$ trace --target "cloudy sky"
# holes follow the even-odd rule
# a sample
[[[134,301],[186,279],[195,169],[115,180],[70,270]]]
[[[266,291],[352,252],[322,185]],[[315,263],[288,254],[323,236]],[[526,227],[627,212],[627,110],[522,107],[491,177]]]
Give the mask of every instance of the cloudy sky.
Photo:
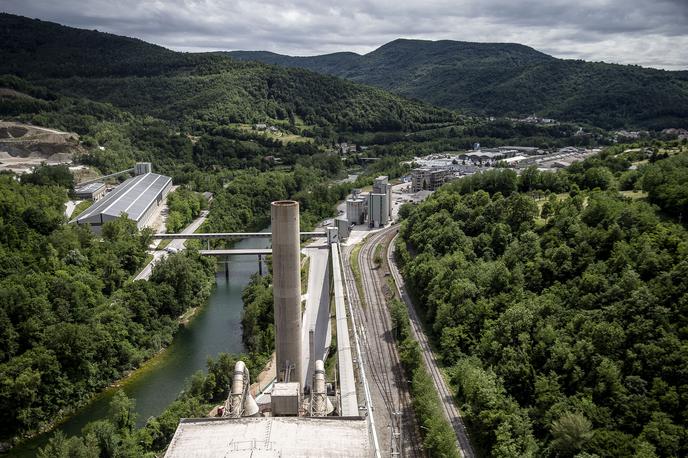
[[[688,69],[688,0],[306,0],[14,0],[0,0],[1,11],[57,22],[76,27],[100,30],[135,37],[181,51],[234,50],[266,50],[293,55],[309,55],[341,51],[368,52],[395,38],[442,39],[488,42],[519,42],[558,57],[641,65],[669,69]]]

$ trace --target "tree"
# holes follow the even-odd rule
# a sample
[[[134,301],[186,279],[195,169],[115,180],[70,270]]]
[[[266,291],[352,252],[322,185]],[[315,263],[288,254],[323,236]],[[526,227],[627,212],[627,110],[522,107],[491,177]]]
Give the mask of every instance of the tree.
[[[110,403],[110,415],[114,422],[116,428],[121,431],[132,432],[136,424],[135,400],[129,398],[123,390],[118,390],[113,397]]]
[[[565,456],[572,456],[582,449],[586,442],[590,440],[592,436],[592,423],[584,416],[579,413],[571,412],[567,412],[553,422],[550,429],[553,437],[552,446]]]
[[[69,190],[73,189],[75,184],[73,176],[67,165],[48,166],[44,163],[39,167],[35,168],[30,174],[26,174],[22,176],[21,180],[23,183],[27,183],[44,186],[56,186],[68,189]]]
[[[598,188],[602,190],[610,189],[614,183],[614,176],[608,169],[601,167],[594,167],[587,170],[585,173],[583,181],[583,186],[589,189],[593,189]]]
[[[67,440],[61,431],[57,431],[50,439],[47,445],[38,452],[38,458],[100,458],[100,452],[96,443],[87,440],[85,444],[83,439],[79,437],[71,437]]]

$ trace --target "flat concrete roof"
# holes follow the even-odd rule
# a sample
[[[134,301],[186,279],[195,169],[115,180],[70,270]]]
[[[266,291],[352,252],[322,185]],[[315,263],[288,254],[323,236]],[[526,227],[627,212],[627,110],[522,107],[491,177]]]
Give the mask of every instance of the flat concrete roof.
[[[165,458],[276,457],[372,457],[372,450],[369,443],[366,419],[358,418],[326,417],[245,417],[236,419],[226,418],[182,419],[166,452]]]
[[[98,191],[106,185],[102,182],[95,182],[79,187],[75,188],[75,193],[93,193]]]

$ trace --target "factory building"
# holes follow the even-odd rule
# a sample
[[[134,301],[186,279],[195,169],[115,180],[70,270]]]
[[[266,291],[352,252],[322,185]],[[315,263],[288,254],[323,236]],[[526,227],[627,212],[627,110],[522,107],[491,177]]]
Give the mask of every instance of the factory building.
[[[128,218],[136,222],[138,228],[145,227],[151,217],[162,203],[169,192],[172,185],[172,179],[167,176],[147,172],[128,179],[121,184],[117,188],[95,203],[74,220],[77,224],[89,224],[95,233],[100,233],[103,224],[108,221],[116,219],[123,214],[127,214]],[[148,164],[148,170],[150,170],[150,164]],[[142,170],[146,170],[145,165]]]
[[[372,191],[365,196],[357,189],[353,190],[352,195],[346,202],[346,217],[350,225],[358,225],[366,222],[372,227],[383,227],[388,223],[392,215],[392,186],[389,182],[387,176],[378,176],[373,183]]]
[[[95,182],[79,187],[74,190],[74,194],[77,199],[85,199],[90,200],[97,201],[104,197],[106,193],[106,185],[101,182]]]
[[[447,178],[451,173],[448,169],[423,167],[424,168],[417,168],[412,170],[412,192],[416,193],[423,190],[434,191],[444,184]]]

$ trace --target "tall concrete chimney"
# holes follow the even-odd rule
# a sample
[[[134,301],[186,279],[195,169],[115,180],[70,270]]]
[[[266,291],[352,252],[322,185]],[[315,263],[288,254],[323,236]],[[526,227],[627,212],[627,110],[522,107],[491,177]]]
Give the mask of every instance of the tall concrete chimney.
[[[302,370],[301,296],[300,273],[300,241],[299,204],[295,201],[286,200],[272,202],[271,210],[272,232],[273,280],[276,361],[277,377],[278,381],[299,382],[302,389],[304,385]]]

